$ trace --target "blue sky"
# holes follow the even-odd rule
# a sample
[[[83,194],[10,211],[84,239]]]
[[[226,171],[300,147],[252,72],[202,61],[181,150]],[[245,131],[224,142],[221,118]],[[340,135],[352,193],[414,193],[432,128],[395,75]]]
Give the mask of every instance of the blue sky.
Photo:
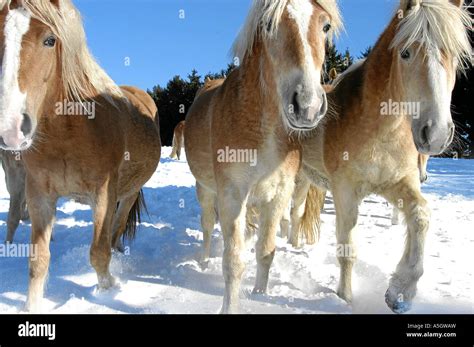
[[[146,89],[158,84],[163,85],[175,75],[186,76],[194,67],[201,74],[218,71],[230,62],[229,50],[246,16],[252,0],[75,0],[74,2],[82,14],[91,51],[105,69],[118,84],[134,85]],[[368,46],[374,43],[389,21],[399,0],[339,0],[345,22],[346,31],[337,42],[338,49],[343,50],[348,47],[356,56]],[[184,20],[180,17],[184,10]]]

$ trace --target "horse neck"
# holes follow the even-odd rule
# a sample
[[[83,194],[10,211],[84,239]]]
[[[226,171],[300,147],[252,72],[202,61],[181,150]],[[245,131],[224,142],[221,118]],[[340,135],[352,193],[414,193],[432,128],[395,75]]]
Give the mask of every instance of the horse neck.
[[[70,105],[74,104],[74,109],[79,108],[81,101],[77,101],[67,97],[62,89],[56,87],[61,85],[59,80],[58,83],[52,85],[52,88],[49,88],[46,94],[42,108],[38,111],[42,115],[41,120],[38,125],[41,133],[58,134],[67,137],[69,131],[76,131],[71,127],[64,127],[65,123],[78,125],[85,121],[89,121],[87,116],[72,114],[69,113],[65,114],[63,113],[69,111]]]
[[[252,92],[251,105],[242,105],[248,109],[250,108],[253,112],[248,112],[248,114],[257,114],[262,115],[262,122],[274,127],[278,125],[281,121],[276,80],[270,58],[268,53],[262,42],[257,42],[254,47],[253,51],[251,55],[247,54],[239,68],[239,79],[241,83],[241,92],[248,95],[249,91]],[[250,102],[249,98],[245,97],[248,101]]]
[[[388,116],[384,116],[382,123],[381,120],[381,107],[382,103],[391,101],[398,102],[402,100],[402,91],[398,82],[398,77],[394,64],[392,51],[390,47],[397,29],[397,20],[394,18],[375,46],[364,65],[364,73],[362,85],[362,114],[364,114],[364,121],[371,119],[375,120],[379,129],[385,127],[392,129],[396,128],[402,124],[406,117]]]

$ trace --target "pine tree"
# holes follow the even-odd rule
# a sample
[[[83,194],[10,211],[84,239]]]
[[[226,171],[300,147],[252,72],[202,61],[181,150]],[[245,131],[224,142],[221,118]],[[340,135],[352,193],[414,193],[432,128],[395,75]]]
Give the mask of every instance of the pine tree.
[[[360,59],[366,59],[369,55],[372,52],[373,48],[372,46],[368,46],[362,53],[361,51],[361,55],[357,58]]]
[[[338,75],[342,73],[350,67],[353,63],[353,58],[347,48],[343,55],[340,53],[334,45],[330,45],[328,44],[326,48],[326,52],[325,69],[324,83],[330,83],[328,73],[333,69],[337,70]]]

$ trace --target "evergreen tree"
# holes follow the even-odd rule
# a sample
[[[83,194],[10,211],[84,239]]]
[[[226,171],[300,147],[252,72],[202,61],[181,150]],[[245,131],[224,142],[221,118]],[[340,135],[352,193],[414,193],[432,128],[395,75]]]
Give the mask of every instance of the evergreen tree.
[[[330,70],[335,69],[339,75],[350,67],[353,63],[353,58],[347,48],[343,55],[340,53],[334,45],[330,45],[328,44],[326,48],[326,52],[325,69],[324,83],[329,83],[329,77],[328,75]]]
[[[474,160],[474,148],[473,144],[474,136],[474,69],[471,65],[471,68],[467,70],[465,75],[459,75],[457,81],[453,94],[452,101],[453,106],[452,109],[453,120],[456,125],[456,136],[451,149],[447,151],[446,156],[452,156],[455,151],[459,157],[464,156]],[[468,9],[471,15],[471,19],[474,15],[474,7],[470,6]],[[471,43],[474,42],[474,34],[471,30]],[[465,1],[466,7],[472,1]]]
[[[361,55],[357,58],[360,59],[366,59],[369,55],[372,52],[373,48],[374,47],[371,46],[367,47],[362,53],[361,51]]]

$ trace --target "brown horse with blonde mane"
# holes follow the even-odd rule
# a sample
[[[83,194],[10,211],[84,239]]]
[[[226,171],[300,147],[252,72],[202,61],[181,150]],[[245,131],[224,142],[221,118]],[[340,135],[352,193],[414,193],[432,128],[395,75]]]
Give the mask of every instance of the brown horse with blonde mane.
[[[141,189],[156,170],[160,157],[161,143],[155,120],[157,109],[152,99],[145,92],[132,87],[119,88],[99,66],[92,57],[87,47],[81,16],[70,0],[8,0],[0,2],[0,53],[4,60],[0,86],[0,127],[1,145],[4,149],[21,150],[26,168],[26,197],[32,224],[31,242],[36,248],[36,257],[30,258],[29,285],[27,311],[39,311],[50,260],[49,247],[58,198],[63,196],[78,198],[89,203],[93,209],[94,231],[90,253],[90,261],[97,274],[99,289],[104,290],[114,286],[115,281],[109,270],[112,243],[115,244],[122,234],[133,235],[143,201]]]
[[[353,265],[357,256],[352,235],[357,224],[359,204],[365,196],[374,193],[382,196],[404,213],[407,226],[407,237],[404,253],[390,281],[386,296],[386,303],[395,313],[403,313],[410,309],[417,290],[417,283],[423,273],[423,259],[425,238],[429,227],[430,213],[426,201],[421,194],[419,154],[434,155],[442,153],[452,142],[455,130],[451,114],[451,93],[454,87],[457,70],[463,70],[472,57],[472,50],[467,31],[472,28],[472,21],[466,10],[462,8],[463,0],[401,0],[400,8],[372,51],[367,60],[355,65],[336,81],[334,90],[328,94],[331,116],[324,126],[317,129],[313,137],[303,142],[303,171],[302,186],[309,185],[306,177],[315,185],[332,191],[336,210],[336,232],[338,248],[337,256],[340,266],[339,296],[348,302],[352,301],[351,277]],[[299,198],[294,201],[303,202],[308,189],[296,189]],[[314,209],[320,209],[321,205],[309,194],[307,199]],[[318,220],[303,223],[312,227]],[[297,203],[295,209],[301,210]]]
[[[329,35],[340,26],[340,17],[336,2],[332,0],[254,0],[246,23],[234,47],[234,53],[241,63],[226,79],[204,88],[196,99],[187,117],[185,132],[185,147],[190,168],[197,181],[198,198],[202,208],[202,227],[208,243],[216,220],[215,200],[224,237],[223,271],[225,283],[225,291],[222,313],[230,313],[238,311],[238,297],[244,265],[240,255],[243,247],[247,203],[258,207],[260,218],[260,228],[256,251],[258,267],[254,293],[266,292],[268,281],[268,272],[274,257],[276,232],[284,211],[288,205],[294,185],[294,179],[300,168],[301,148],[295,137],[314,129],[323,120],[327,110],[326,96],[321,84],[321,71],[324,60],[326,43]]]

